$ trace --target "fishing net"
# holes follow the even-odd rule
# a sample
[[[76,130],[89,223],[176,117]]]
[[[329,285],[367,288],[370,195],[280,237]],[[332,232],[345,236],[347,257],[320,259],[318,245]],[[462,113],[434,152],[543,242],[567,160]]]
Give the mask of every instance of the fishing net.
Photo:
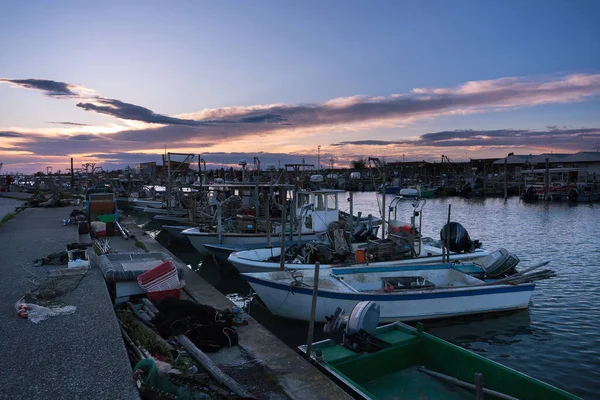
[[[72,314],[77,310],[75,306],[68,305],[56,298],[62,296],[76,288],[87,272],[88,268],[71,268],[69,269],[59,269],[50,271],[47,279],[20,299],[15,305],[16,310],[20,316],[25,317],[35,323],[38,323],[51,317],[62,315]]]

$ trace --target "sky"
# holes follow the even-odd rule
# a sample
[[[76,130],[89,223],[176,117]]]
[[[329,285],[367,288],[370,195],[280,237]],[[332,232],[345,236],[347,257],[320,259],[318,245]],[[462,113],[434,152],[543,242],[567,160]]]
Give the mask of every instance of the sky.
[[[443,153],[452,160],[550,152],[600,151],[600,27],[600,2],[595,0],[357,1],[102,1],[18,2],[0,0],[0,161],[5,171],[32,173],[52,166],[54,171],[67,169],[73,156],[76,167],[92,161],[107,170],[158,160],[165,151],[200,154],[209,167],[236,165],[242,159],[278,164],[302,162],[347,168],[352,160],[373,156],[390,161],[439,160]]]

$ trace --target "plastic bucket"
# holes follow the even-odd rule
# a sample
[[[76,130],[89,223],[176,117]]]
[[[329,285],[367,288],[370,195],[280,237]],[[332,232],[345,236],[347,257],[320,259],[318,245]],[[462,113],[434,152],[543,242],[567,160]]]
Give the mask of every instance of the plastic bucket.
[[[357,249],[355,253],[355,259],[357,263],[363,263],[366,261],[365,250],[361,249]]]

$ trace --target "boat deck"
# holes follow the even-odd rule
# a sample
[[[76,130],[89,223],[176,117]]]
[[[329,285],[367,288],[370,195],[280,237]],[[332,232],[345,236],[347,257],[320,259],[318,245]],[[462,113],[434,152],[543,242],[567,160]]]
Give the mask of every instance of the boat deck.
[[[379,399],[385,400],[404,399],[428,399],[451,400],[460,400],[474,398],[473,392],[464,388],[443,381],[419,371],[417,367],[412,367],[366,382],[362,386]]]

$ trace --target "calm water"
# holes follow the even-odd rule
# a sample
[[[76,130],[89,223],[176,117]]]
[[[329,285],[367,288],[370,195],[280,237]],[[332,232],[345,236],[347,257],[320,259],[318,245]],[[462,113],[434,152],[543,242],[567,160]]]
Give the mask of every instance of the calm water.
[[[558,277],[538,283],[529,310],[500,315],[457,319],[425,323],[428,332],[587,399],[597,399],[600,386],[600,269],[600,204],[527,204],[514,197],[505,202],[501,199],[471,199],[447,198],[428,200],[423,213],[423,232],[427,235],[438,237],[440,229],[447,218],[448,204],[452,204],[451,219],[465,225],[472,239],[480,239],[488,250],[503,247],[519,255],[521,268],[546,260],[551,260],[549,267],[557,271]],[[283,320],[273,316],[257,302],[250,302],[249,313],[293,348],[306,341],[307,325]],[[202,264],[199,273],[223,292],[240,303],[249,292],[249,288],[232,269],[222,265],[218,267],[211,262]],[[354,211],[377,214],[377,201],[374,193],[355,193]],[[171,244],[170,248],[186,262],[196,266],[199,261],[188,246]],[[410,202],[402,202],[398,208],[398,219],[409,222],[412,209]]]

